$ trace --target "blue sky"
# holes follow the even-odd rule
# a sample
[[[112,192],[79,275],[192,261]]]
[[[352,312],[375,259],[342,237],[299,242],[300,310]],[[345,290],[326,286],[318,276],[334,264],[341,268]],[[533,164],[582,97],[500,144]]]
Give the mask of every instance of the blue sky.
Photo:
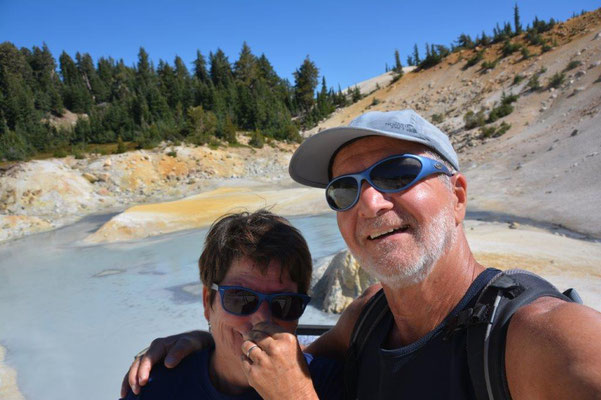
[[[358,1],[298,0],[294,2],[281,0],[232,0],[210,1],[172,0],[168,1],[136,0],[0,0],[0,42],[9,41],[20,47],[41,46],[45,41],[57,60],[63,49],[73,57],[77,51],[90,53],[95,61],[102,56],[111,56],[132,65],[136,62],[139,46],[144,47],[156,65],[160,59],[173,63],[174,55],[179,55],[190,67],[198,49],[206,56],[220,47],[233,63],[237,58],[243,41],[247,42],[255,54],[265,53],[280,76],[293,80],[292,74],[307,55],[315,62],[330,86],[348,86],[384,72],[385,63],[392,64],[395,48],[400,51],[403,64],[416,42],[422,54],[425,42],[448,45],[462,32],[475,36],[484,31],[489,35],[496,23],[513,22],[513,0],[424,1]],[[598,1],[586,0],[530,0],[518,2],[523,26],[534,18],[566,20],[574,13],[599,7]]]

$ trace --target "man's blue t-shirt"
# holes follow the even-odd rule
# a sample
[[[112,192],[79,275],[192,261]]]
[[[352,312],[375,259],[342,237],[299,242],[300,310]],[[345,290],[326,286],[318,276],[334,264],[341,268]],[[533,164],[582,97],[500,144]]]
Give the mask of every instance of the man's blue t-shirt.
[[[236,396],[230,396],[218,392],[212,384],[209,377],[209,360],[213,349],[207,349],[195,353],[187,357],[176,368],[168,369],[162,364],[153,367],[149,381],[142,389],[140,394],[136,396],[130,391],[124,400],[162,400],[175,399],[180,400],[195,399],[230,400],[257,400],[261,399],[258,393],[251,388],[243,394]],[[341,364],[333,360],[319,357],[314,358],[311,354],[304,353],[307,361],[315,389],[320,399],[335,400],[342,399],[343,387]],[[274,381],[274,385],[279,383]]]

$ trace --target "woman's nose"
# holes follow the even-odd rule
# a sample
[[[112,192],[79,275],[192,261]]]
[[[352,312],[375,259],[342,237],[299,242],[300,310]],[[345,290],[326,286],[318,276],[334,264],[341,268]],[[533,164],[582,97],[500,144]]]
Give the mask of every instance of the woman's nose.
[[[260,322],[271,322],[272,318],[272,316],[268,301],[263,301],[260,305],[256,312],[251,315],[251,321],[254,325]]]

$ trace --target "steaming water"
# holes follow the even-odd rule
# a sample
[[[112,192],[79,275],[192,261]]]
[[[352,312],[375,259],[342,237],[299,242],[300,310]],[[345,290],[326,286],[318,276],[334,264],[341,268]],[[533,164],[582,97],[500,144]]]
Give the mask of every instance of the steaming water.
[[[198,328],[206,329],[206,322],[203,317],[199,281],[196,263],[206,234],[206,229],[167,235],[133,243],[84,246],[80,241],[109,218],[109,214],[89,217],[76,224],[52,232],[35,235],[0,245],[0,344],[7,348],[6,363],[17,370],[19,387],[27,399],[117,399],[121,380],[134,355],[155,337]],[[344,248],[333,214],[295,218],[291,222],[305,235],[315,260]],[[299,323],[332,324],[338,318],[309,307]]]

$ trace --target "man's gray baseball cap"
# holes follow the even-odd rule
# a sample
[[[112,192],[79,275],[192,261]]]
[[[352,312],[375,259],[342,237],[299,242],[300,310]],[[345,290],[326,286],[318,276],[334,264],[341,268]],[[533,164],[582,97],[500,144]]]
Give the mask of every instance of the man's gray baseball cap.
[[[459,170],[458,158],[446,134],[412,110],[382,112],[376,111],[366,113],[351,121],[349,125],[327,129],[308,138],[302,143],[292,156],[289,166],[289,174],[296,181],[304,185],[321,188],[325,188],[329,182],[328,170],[332,156],[347,142],[366,136],[383,136],[422,144],[433,150],[450,163],[455,169]]]

